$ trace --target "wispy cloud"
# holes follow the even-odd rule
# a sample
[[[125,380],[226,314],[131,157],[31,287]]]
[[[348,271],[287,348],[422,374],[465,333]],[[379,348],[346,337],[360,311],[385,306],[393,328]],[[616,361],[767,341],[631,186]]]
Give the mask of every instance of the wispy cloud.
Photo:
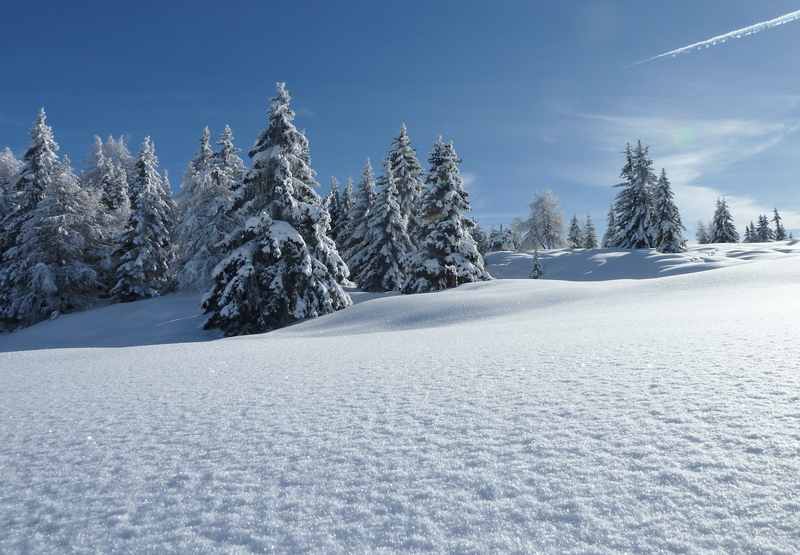
[[[800,20],[800,10],[798,10],[767,21],[761,22],[739,29],[679,48],[652,57],[635,63],[634,65],[639,65],[655,61],[663,58],[674,57],[692,52],[726,43],[730,40],[746,37],[768,30],[790,23]]]

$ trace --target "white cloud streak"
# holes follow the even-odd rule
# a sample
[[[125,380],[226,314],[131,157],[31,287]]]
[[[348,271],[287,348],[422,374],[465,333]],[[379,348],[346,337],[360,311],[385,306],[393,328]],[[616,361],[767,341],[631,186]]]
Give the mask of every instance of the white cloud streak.
[[[737,39],[750,36],[771,29],[800,20],[800,10],[798,10],[779,17],[752,25],[720,35],[686,46],[637,62],[632,65],[639,65],[655,61],[663,58],[674,57],[719,45],[727,42],[732,39]]]

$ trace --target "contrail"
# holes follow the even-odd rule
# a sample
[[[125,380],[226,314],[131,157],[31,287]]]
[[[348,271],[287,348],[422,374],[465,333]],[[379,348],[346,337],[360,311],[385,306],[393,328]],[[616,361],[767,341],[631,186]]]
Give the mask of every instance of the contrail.
[[[748,36],[783,25],[800,20],[800,9],[774,19],[762,22],[746,27],[677,49],[663,53],[648,59],[637,62],[632,65],[639,65],[651,62],[666,57],[674,57],[701,49],[710,47],[725,43],[731,39],[736,39]]]

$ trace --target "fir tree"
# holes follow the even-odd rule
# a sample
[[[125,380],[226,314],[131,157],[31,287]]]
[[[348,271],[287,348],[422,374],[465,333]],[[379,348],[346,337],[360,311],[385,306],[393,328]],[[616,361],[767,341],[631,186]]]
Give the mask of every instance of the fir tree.
[[[10,149],[7,147],[0,151],[0,234],[2,234],[2,220],[16,210],[16,194],[13,186],[17,176],[24,164],[16,158]],[[3,242],[0,237],[0,246]]]
[[[361,269],[355,278],[359,286],[366,291],[384,291],[401,290],[405,280],[404,264],[407,257],[413,250],[413,245],[407,233],[406,221],[401,209],[400,198],[393,172],[391,161],[387,160],[384,165],[384,174],[380,181],[381,192],[369,213],[368,229],[363,248],[357,253],[353,265]]]
[[[769,224],[769,220],[768,216],[764,215],[760,215],[758,219],[758,226],[756,230],[756,236],[759,242],[769,242],[774,240],[774,233]]]
[[[158,162],[151,138],[146,136],[135,166],[134,180],[136,193],[127,228],[114,255],[116,262],[115,283],[111,293],[119,301],[127,302],[160,295],[168,291],[173,286],[174,252],[172,242],[173,221],[175,210],[174,203],[166,193],[163,177],[158,173]]]
[[[652,169],[653,163],[649,156],[649,148],[642,145],[640,140],[635,148],[628,144],[625,151],[626,162],[621,173],[624,182],[617,186],[622,188],[615,201],[615,215],[617,231],[616,238],[619,247],[629,249],[649,248],[655,246],[655,221],[653,195],[653,188],[657,181]]]
[[[616,239],[616,220],[614,206],[612,205],[609,209],[607,217],[607,225],[602,240],[602,248],[612,248],[617,246]]]
[[[787,237],[785,228],[783,224],[783,220],[779,213],[777,209],[774,209],[773,219],[772,220],[775,225],[774,236],[775,241],[784,241]]]
[[[744,243],[750,243],[757,242],[756,235],[755,227],[752,221],[746,225],[744,237]]]
[[[336,177],[331,177],[330,191],[326,197],[325,203],[331,218],[331,231],[330,236],[338,245],[338,238],[337,233],[340,229],[341,219],[342,219],[341,200],[339,189],[339,183]]]
[[[330,238],[326,236],[331,219],[315,189],[316,183],[310,163],[308,140],[293,124],[294,114],[290,107],[290,96],[283,83],[278,83],[276,97],[272,99],[267,126],[249,152],[253,168],[247,172],[233,206],[242,224],[228,236],[224,246],[229,253],[218,265],[214,273],[214,284],[204,299],[203,310],[210,315],[205,327],[222,329],[227,336],[265,332],[297,321],[330,313],[350,305],[351,301],[338,282],[336,275],[340,268],[347,270]]]
[[[347,183],[343,191],[339,197],[339,213],[338,220],[332,224],[332,236],[335,240],[337,245],[344,255],[344,248],[348,243],[348,232],[354,208],[354,202],[353,181],[351,177],[348,177]]]
[[[359,185],[357,195],[350,213],[349,222],[344,245],[345,256],[349,264],[351,273],[355,276],[359,274],[361,269],[356,263],[359,251],[363,248],[368,229],[369,214],[375,202],[376,197],[375,188],[375,179],[371,161],[367,159]]]
[[[686,247],[686,241],[683,236],[685,229],[682,223],[679,211],[674,201],[674,195],[672,191],[670,182],[663,168],[654,192],[655,246],[662,253],[675,253],[684,251]]]
[[[583,237],[583,232],[581,228],[576,215],[574,215],[571,221],[570,226],[568,231],[567,242],[569,248],[572,249],[581,248],[584,242]]]
[[[544,276],[544,271],[543,266],[539,257],[538,250],[537,248],[534,252],[532,269],[529,275],[530,279],[540,279]]]
[[[737,243],[739,240],[739,235],[736,229],[726,199],[718,199],[717,205],[711,226],[710,239],[710,243]]]
[[[398,192],[401,211],[403,217],[406,221],[409,235],[416,244],[419,227],[418,217],[423,187],[421,175],[422,169],[408,135],[406,125],[402,124],[400,134],[393,141],[389,156],[393,175],[395,176]]]
[[[433,149],[429,159],[430,169],[427,179],[427,188],[422,200],[421,242],[416,253],[411,257],[408,268],[408,278],[401,291],[406,294],[434,291],[455,287],[461,284],[492,279],[485,269],[483,260],[465,222],[465,215],[470,209],[468,198],[458,169],[459,160],[452,143],[444,143],[440,137]]]
[[[583,248],[590,249],[594,249],[598,247],[597,234],[591,217],[587,215],[584,227]]]

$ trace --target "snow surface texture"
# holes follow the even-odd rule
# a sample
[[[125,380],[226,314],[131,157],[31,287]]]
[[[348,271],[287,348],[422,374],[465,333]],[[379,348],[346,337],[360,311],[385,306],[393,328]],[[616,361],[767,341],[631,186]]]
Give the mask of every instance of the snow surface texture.
[[[729,552],[796,553],[800,548],[800,378],[797,365],[800,257],[774,255],[750,264],[732,262],[734,250],[781,248],[772,245],[716,247],[730,267],[654,279],[594,281],[496,280],[429,295],[375,297],[346,310],[268,334],[203,342],[132,347],[5,352],[0,359],[0,552],[220,551],[227,552],[393,552],[398,551],[602,553],[607,552]],[[153,338],[151,329],[121,325],[116,306],[58,319],[22,332],[67,337],[81,333],[79,319],[106,313],[106,332]],[[119,306],[181,319],[180,296]],[[189,328],[177,323],[166,335],[178,340]],[[14,335],[0,337],[0,350],[7,351]]]

